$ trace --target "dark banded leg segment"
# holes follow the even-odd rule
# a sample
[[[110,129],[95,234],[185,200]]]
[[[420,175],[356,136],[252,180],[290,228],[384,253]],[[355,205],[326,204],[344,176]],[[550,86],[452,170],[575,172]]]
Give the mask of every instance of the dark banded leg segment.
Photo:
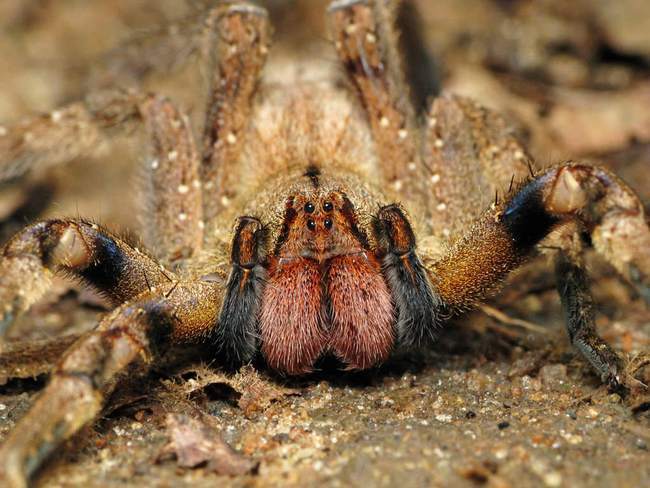
[[[0,258],[0,307],[0,332],[4,333],[18,314],[22,313],[45,293],[49,286],[51,271],[74,276],[100,291],[116,305],[124,302],[143,292],[173,280],[173,274],[166,271],[152,259],[95,224],[76,219],[62,220],[56,219],[32,224],[12,238],[6,245]]]
[[[442,303],[439,297],[433,292],[426,269],[416,254],[416,240],[410,224],[398,205],[389,205],[379,210],[375,227],[377,234],[382,242],[384,256],[382,260],[382,269],[391,291],[397,314],[396,328],[398,345],[404,347],[418,346],[433,338],[437,327],[437,318],[441,311]]]
[[[431,282],[445,304],[453,308],[462,309],[479,301],[530,254],[531,250],[554,228],[561,223],[576,220],[589,231],[595,248],[626,277],[638,286],[642,294],[648,289],[650,272],[650,230],[646,222],[641,202],[631,189],[608,171],[599,167],[569,163],[548,170],[523,186],[504,202],[487,212],[453,248],[447,256],[432,266],[430,270]],[[560,261],[558,274],[562,299],[566,303],[570,334],[574,342],[601,375],[609,381],[617,363],[602,347],[602,340],[594,338],[587,325],[580,325],[580,320],[590,323],[590,318],[577,319],[574,314],[590,309],[582,272],[575,264],[570,266]]]
[[[384,180],[400,194],[412,201],[421,202],[422,169],[419,161],[418,130],[412,105],[399,58],[397,36],[394,26],[396,10],[381,1],[373,2],[366,0],[337,0],[329,5],[330,27],[338,55],[352,83],[356,89],[357,95],[367,114],[377,149]]]
[[[270,25],[266,10],[246,2],[236,2],[216,7],[209,19],[209,49],[212,59],[210,91],[207,103],[208,110],[203,137],[203,156],[201,172],[204,189],[205,219],[207,223],[236,196],[234,192],[240,177],[236,170],[260,73],[265,62],[270,41]]]
[[[599,375],[603,383],[608,385],[612,389],[619,389],[621,385],[621,375],[623,371],[623,364],[620,358],[612,349],[597,333],[595,326],[593,299],[589,290],[587,278],[579,256],[572,257],[572,253],[560,250],[556,260],[556,270],[557,285],[565,315],[568,334],[572,344],[592,366]]]
[[[145,371],[150,363],[171,344],[189,337],[201,337],[216,321],[221,295],[219,287],[209,282],[165,284],[156,295],[148,291],[134,300],[120,306],[102,320],[96,330],[78,340],[66,353],[52,373],[50,381],[27,413],[12,430],[0,448],[0,486],[27,487],[27,481],[51,454],[66,440],[70,438],[98,415],[119,380]]]
[[[231,258],[232,265],[218,325],[214,330],[211,339],[218,351],[217,357],[223,358],[230,367],[238,367],[252,360],[258,350],[259,334],[257,327],[258,315],[266,273],[261,263],[263,242],[265,231],[260,221],[251,217],[241,217],[232,244]]]

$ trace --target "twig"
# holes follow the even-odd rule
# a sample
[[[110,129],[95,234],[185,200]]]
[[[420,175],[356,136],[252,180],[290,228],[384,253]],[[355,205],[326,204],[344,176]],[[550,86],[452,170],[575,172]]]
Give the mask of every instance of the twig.
[[[509,325],[520,327],[529,331],[541,334],[548,334],[548,330],[541,326],[525,320],[511,317],[499,310],[486,304],[482,304],[478,307],[484,314],[502,323]]]

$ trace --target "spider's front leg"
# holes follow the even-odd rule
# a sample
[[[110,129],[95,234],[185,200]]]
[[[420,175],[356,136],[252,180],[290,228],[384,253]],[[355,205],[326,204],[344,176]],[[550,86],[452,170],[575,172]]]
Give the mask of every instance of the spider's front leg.
[[[514,268],[519,265],[536,245],[553,229],[563,223],[576,220],[589,231],[595,249],[617,268],[619,272],[637,286],[647,300],[650,287],[650,230],[646,222],[642,204],[632,190],[610,172],[600,167],[569,163],[548,170],[527,183],[503,202],[484,214],[465,236],[457,242],[447,256],[431,267],[431,280],[444,303],[451,307],[462,308],[479,300]],[[572,342],[585,356],[605,381],[614,387],[620,383],[620,358],[597,336],[593,323],[591,303],[583,272],[576,257],[568,251],[560,253],[557,266],[558,284],[567,317],[567,325]]]
[[[141,372],[167,347],[179,342],[197,340],[206,335],[216,322],[223,292],[223,283],[198,281],[166,283],[155,291],[147,291],[116,309],[102,320],[97,329],[77,341],[66,353],[54,370],[50,381],[26,415],[19,421],[0,448],[0,482],[2,486],[21,487],[26,485],[26,481],[64,440],[68,439],[99,414],[107,398],[120,378]]]
[[[58,272],[76,277],[103,293],[116,305],[124,302],[147,290],[173,280],[173,274],[166,271],[150,257],[93,223],[77,219],[56,219],[35,223],[25,228],[6,244],[0,257],[0,333],[4,334],[17,315],[25,311],[46,292],[49,285],[51,272]]]

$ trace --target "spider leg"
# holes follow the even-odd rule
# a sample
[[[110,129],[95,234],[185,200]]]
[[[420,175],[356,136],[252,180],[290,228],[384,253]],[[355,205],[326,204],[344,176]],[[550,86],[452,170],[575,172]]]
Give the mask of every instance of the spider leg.
[[[427,116],[422,147],[424,161],[428,172],[425,179],[430,197],[427,201],[432,219],[431,225],[432,233],[443,240],[451,240],[473,223],[484,209],[495,199],[495,195],[504,196],[511,182],[524,180],[529,174],[527,153],[517,136],[517,132],[504,117],[468,99],[453,95],[443,95],[434,100]]]
[[[565,315],[568,334],[572,345],[585,357],[600,376],[603,382],[613,388],[618,388],[621,383],[620,375],[624,369],[620,358],[612,349],[597,333],[595,326],[595,321],[593,300],[589,288],[587,278],[580,255],[571,251],[559,250],[556,260],[556,271],[557,285]]]
[[[502,203],[496,205],[482,216],[466,235],[456,243],[448,254],[430,267],[430,278],[434,288],[444,303],[451,308],[464,308],[481,299],[510,271],[520,264],[530,252],[549,232],[560,224],[576,220],[589,230],[594,247],[625,277],[633,283],[647,299],[650,286],[650,230],[645,220],[644,209],[638,198],[628,186],[604,168],[573,163],[566,163],[546,171],[525,184]],[[606,361],[612,357],[600,347],[601,341],[590,328],[588,292],[579,265],[561,255],[557,270],[560,292],[566,308],[570,336],[575,344],[600,373],[609,379],[616,374],[618,362]]]
[[[108,90],[95,93],[83,102],[78,102],[55,110],[47,114],[35,116],[9,126],[0,126],[0,182],[22,175],[33,168],[41,168],[65,163],[76,158],[96,155],[101,150],[106,139],[106,131],[122,126],[127,122],[137,120],[140,116],[139,106],[145,96],[137,92],[118,90]]]
[[[260,73],[265,62],[270,40],[270,25],[266,10],[246,2],[229,2],[214,9],[208,19],[209,50],[211,57],[211,71],[210,90],[207,102],[208,111],[204,129],[201,174],[204,185],[204,205],[205,221],[209,221],[236,196],[235,189],[240,176],[236,170]]]
[[[44,294],[48,287],[51,271],[71,275],[98,289],[116,305],[124,302],[143,292],[173,280],[174,274],[167,271],[154,260],[95,224],[77,219],[55,219],[32,224],[13,237],[5,246],[0,255],[0,307],[0,333],[4,334],[17,315],[23,312]]]
[[[525,258],[539,241],[558,225],[577,218],[590,232],[594,248],[646,296],[650,277],[650,232],[646,223],[643,206],[638,197],[625,183],[604,168],[574,163],[567,163],[548,170],[528,182],[506,199],[485,213],[453,247],[447,255],[432,266],[432,272],[438,290],[446,303],[461,307],[481,299],[502,278]]]
[[[363,107],[367,114],[377,149],[381,173],[386,185],[391,187],[405,200],[422,202],[422,182],[423,170],[419,156],[419,133],[398,53],[397,35],[394,28],[395,6],[389,8],[384,1],[354,0],[338,0],[331,3],[329,9],[330,27],[338,55]]]
[[[171,264],[188,259],[202,247],[204,226],[200,177],[200,161],[188,118],[177,110],[171,102],[161,97],[150,97],[140,106],[152,147],[152,157],[147,168],[150,198],[148,215],[143,223],[147,231],[148,241],[151,247],[156,249],[158,258],[165,264]]]
[[[201,338],[216,323],[223,290],[223,284],[203,281],[167,284],[159,289],[159,295],[147,291],[117,308],[102,320],[96,330],[79,339],[65,354],[53,371],[50,381],[27,413],[17,424],[0,447],[0,485],[16,487],[26,486],[26,482],[61,443],[72,436],[100,413],[106,400],[119,380],[142,372],[168,347],[176,343]]]

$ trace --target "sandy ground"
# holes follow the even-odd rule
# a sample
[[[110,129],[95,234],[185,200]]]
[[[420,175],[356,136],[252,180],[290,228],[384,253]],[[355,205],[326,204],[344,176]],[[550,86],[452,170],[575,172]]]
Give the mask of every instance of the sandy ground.
[[[431,349],[397,357],[378,370],[354,374],[329,369],[295,381],[272,376],[263,369],[246,369],[233,378],[207,366],[190,350],[146,377],[121,386],[101,419],[72,439],[39,476],[37,486],[310,486],[600,486],[639,487],[650,483],[650,396],[640,387],[624,398],[608,392],[568,343],[548,261],[543,256],[516,274],[489,306],[505,314],[498,320],[479,310],[451,323]],[[650,199],[650,33],[638,20],[650,17],[650,6],[644,0],[619,2],[615,13],[606,1],[513,2],[478,0],[422,2],[422,25],[427,48],[435,57],[441,87],[470,95],[515,117],[528,131],[530,147],[541,163],[577,157],[606,163],[629,181],[647,203]],[[181,2],[4,0],[0,6],[0,124],[8,123],[35,111],[47,111],[84,93],[90,79],[103,80],[96,67],[103,53],[144,28],[190,12]],[[88,214],[118,228],[131,225],[138,198],[133,189],[139,153],[133,138],[116,141],[102,157],[38,172],[0,188],[0,240],[37,215]],[[600,334],[630,361],[650,349],[650,312],[633,290],[594,255],[589,260]],[[14,339],[37,340],[88,330],[104,310],[96,297],[72,290],[63,282],[13,330]],[[228,469],[209,457],[186,460],[177,424],[187,418],[201,423],[189,431],[205,430],[214,440],[211,452],[220,452],[219,437],[243,455],[246,474],[220,475]],[[21,379],[9,377],[0,390],[0,439],[6,435],[47,380],[41,363]],[[194,75],[181,72],[173,77],[154,75],[146,83],[192,106],[193,99],[182,86]],[[513,317],[542,327],[531,329],[510,323]],[[318,18],[316,1],[300,14]],[[639,380],[650,382],[648,368],[637,373]],[[243,460],[231,453],[223,456],[234,464]]]

